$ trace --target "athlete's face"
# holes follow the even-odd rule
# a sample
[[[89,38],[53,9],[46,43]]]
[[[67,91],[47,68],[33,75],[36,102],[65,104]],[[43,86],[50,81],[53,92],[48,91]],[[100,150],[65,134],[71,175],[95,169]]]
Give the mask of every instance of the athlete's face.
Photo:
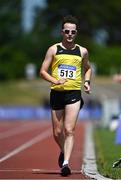
[[[76,25],[74,24],[69,23],[65,23],[64,26],[63,30],[62,28],[62,33],[64,40],[66,40],[68,42],[73,42],[77,34],[77,32]]]

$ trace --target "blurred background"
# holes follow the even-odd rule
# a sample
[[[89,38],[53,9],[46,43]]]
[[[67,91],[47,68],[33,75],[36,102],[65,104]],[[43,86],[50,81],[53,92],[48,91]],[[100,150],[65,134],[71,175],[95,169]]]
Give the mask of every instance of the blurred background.
[[[48,47],[57,42],[61,41],[61,21],[64,16],[70,14],[77,17],[79,20],[79,24],[80,28],[76,42],[88,49],[89,53],[89,58],[93,68],[92,87],[92,94],[90,95],[82,94],[85,100],[85,104],[79,115],[80,119],[95,119],[101,120],[103,126],[108,126],[110,121],[118,118],[121,111],[121,42],[121,23],[120,19],[121,15],[121,1],[107,0],[70,0],[69,2],[64,0],[11,0],[13,1],[5,0],[1,0],[0,3],[0,119],[35,119],[48,118],[50,117],[49,104],[49,88],[50,84],[42,80],[39,76],[39,70]]]

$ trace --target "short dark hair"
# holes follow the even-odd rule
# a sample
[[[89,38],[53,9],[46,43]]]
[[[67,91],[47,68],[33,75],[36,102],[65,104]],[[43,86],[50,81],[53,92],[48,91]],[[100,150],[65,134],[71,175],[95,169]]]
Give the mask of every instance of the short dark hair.
[[[77,18],[71,15],[68,15],[64,17],[62,23],[62,30],[64,28],[64,24],[67,23],[77,24],[76,25],[78,30],[78,22]]]

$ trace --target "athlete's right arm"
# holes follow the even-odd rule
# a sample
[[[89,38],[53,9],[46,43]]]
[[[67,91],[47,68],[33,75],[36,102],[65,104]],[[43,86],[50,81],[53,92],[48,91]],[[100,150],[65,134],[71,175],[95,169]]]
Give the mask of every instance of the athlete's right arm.
[[[56,85],[65,83],[66,80],[64,79],[60,79],[58,80],[51,76],[48,72],[50,66],[52,62],[54,56],[56,52],[56,46],[54,45],[50,47],[47,52],[44,60],[40,69],[40,76],[44,79],[54,84],[56,84]]]

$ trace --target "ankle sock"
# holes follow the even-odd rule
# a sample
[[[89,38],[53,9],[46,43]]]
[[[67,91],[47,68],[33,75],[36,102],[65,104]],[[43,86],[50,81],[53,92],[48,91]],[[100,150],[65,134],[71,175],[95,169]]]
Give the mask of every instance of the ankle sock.
[[[68,160],[64,160],[63,165],[63,166],[68,164],[69,163]]]

